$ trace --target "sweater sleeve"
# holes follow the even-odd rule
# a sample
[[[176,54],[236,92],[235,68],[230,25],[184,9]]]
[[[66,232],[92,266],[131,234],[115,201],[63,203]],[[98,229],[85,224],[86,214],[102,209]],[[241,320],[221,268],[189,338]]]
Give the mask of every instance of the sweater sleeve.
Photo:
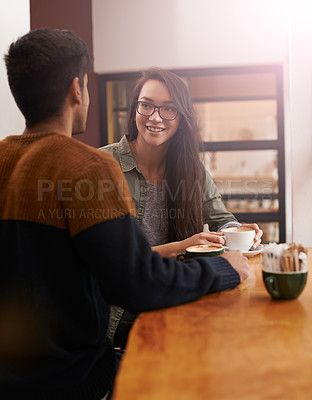
[[[84,261],[86,267],[91,269],[101,289],[103,296],[109,303],[121,306],[134,313],[180,304],[198,299],[201,295],[236,287],[240,282],[239,275],[223,257],[200,258],[184,261],[176,261],[170,258],[161,258],[157,252],[152,252],[144,234],[133,217],[129,215],[102,222],[80,232],[72,238],[76,250]]]

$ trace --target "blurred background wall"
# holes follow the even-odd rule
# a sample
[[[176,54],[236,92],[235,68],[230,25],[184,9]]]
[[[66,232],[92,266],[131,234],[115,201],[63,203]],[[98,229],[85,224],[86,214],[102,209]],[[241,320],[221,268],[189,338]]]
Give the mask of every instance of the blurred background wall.
[[[95,61],[95,71],[100,72],[138,70],[152,66],[174,69],[180,68],[259,64],[281,62],[287,61],[288,43],[287,21],[285,13],[285,1],[277,0],[193,0],[160,0],[156,3],[151,1],[93,0],[93,22]]]
[[[30,28],[30,15],[29,0],[12,0],[8,2],[1,1],[0,26],[0,50],[1,54],[0,71],[0,98],[1,120],[0,140],[10,134],[20,134],[24,129],[24,119],[17,107],[12,96],[8,85],[7,78],[3,56],[6,53],[11,42],[16,40],[20,36],[26,33]]]

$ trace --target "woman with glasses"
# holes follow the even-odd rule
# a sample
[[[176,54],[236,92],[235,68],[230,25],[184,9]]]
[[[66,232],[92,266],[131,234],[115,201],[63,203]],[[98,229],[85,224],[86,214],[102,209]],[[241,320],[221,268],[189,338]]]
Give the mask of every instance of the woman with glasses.
[[[137,82],[133,93],[128,120],[128,133],[117,143],[100,148],[110,152],[120,164],[125,176],[133,198],[137,213],[137,219],[150,242],[151,246],[163,256],[174,257],[191,245],[206,244],[211,242],[225,244],[220,229],[230,226],[240,226],[233,214],[227,211],[216,187],[210,175],[203,165],[199,157],[199,131],[188,88],[176,74],[165,70],[155,68],[143,72],[142,76]],[[260,243],[262,232],[256,224],[251,225],[256,231],[255,247]],[[204,223],[209,225],[209,232],[203,232]],[[111,320],[111,335],[116,327]],[[121,309],[115,309],[116,313]]]

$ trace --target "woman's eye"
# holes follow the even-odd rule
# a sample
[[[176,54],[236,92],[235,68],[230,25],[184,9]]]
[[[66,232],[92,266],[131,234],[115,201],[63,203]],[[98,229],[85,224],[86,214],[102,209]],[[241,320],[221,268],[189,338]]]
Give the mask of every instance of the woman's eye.
[[[164,109],[163,107],[164,111],[169,112],[173,112],[171,113],[176,112],[176,109],[172,107],[164,107]]]
[[[153,106],[147,103],[141,103],[141,107],[147,110],[150,109],[154,108],[153,107]]]

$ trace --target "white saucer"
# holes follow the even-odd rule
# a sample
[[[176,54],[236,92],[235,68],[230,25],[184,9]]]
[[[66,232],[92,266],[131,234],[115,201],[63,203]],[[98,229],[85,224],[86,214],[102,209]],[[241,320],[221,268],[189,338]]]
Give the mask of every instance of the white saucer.
[[[251,257],[255,256],[259,254],[263,251],[263,246],[261,243],[256,249],[242,252],[242,254],[246,257]],[[229,251],[228,248],[225,247],[225,251]]]
[[[246,252],[242,252],[242,254],[246,257],[251,257],[255,256],[259,254],[263,251],[263,245],[259,245],[256,249],[250,250]]]

